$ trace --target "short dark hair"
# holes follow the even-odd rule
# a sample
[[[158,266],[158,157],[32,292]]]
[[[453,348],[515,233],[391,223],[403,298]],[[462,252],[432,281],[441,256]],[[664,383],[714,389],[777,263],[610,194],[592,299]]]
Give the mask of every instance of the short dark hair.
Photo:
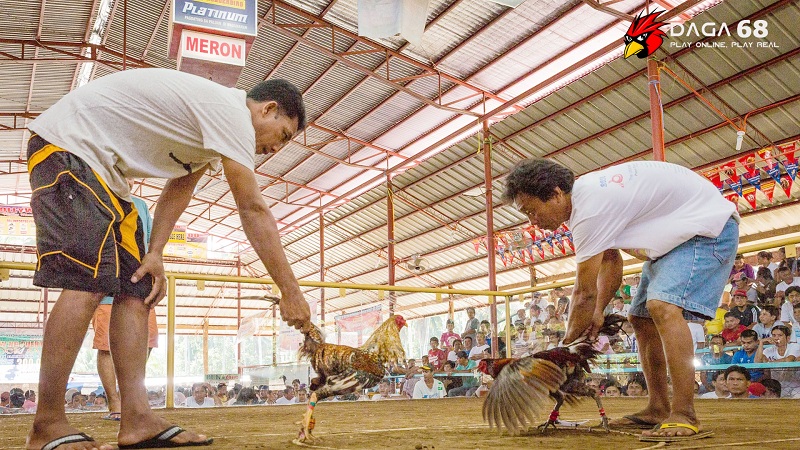
[[[787,295],[793,292],[800,294],[800,287],[796,286],[790,286],[785,290],[785,294]]]
[[[772,305],[767,305],[762,307],[761,311],[765,311],[772,315],[773,316],[778,317],[780,313],[778,308]]]
[[[465,342],[468,338],[469,339],[471,343],[472,342],[474,341],[472,337],[473,336],[466,336],[465,338],[464,336],[464,340]]]
[[[777,397],[781,397],[781,385],[779,381],[772,379],[764,379],[759,382],[766,388],[766,389],[775,393]]]
[[[751,376],[749,371],[745,368],[739,365],[732,365],[725,369],[725,376],[726,380],[730,373],[735,372],[741,373],[745,378],[747,381],[751,381]]]
[[[298,123],[298,131],[303,129],[307,126],[305,106],[303,101],[302,94],[296,86],[287,80],[279,79],[271,79],[260,82],[248,91],[247,97],[257,102],[261,102],[274,101],[278,104],[279,112],[291,118],[297,119]]]
[[[728,312],[724,314],[724,318],[726,318],[726,319],[730,317],[737,318],[735,319],[740,320],[739,316],[738,316],[732,312]]]
[[[429,341],[432,342],[434,341],[439,342],[439,339],[438,338],[434,336],[435,337],[431,337]]]
[[[788,338],[791,336],[791,332],[789,327],[785,325],[776,325],[770,330],[773,331],[777,329],[777,330],[781,331],[784,336]]]
[[[459,358],[468,358],[468,354],[467,352],[462,350],[463,351],[460,351],[456,352],[456,356]]]
[[[513,202],[518,195],[522,193],[535,197],[544,202],[552,198],[555,194],[556,187],[566,194],[571,192],[575,179],[575,175],[570,169],[551,160],[537,158],[522,160],[515,165],[506,179],[505,188],[501,199],[508,203]]]
[[[745,331],[744,329],[740,335],[741,338],[752,338],[758,341],[759,339],[758,333],[754,330],[750,329],[746,329]]]
[[[721,375],[726,378],[726,375],[724,371],[720,370],[721,371],[717,371],[714,373],[713,380],[716,382],[720,375]]]
[[[771,261],[772,257],[772,253],[768,251],[760,251],[757,256],[763,258],[770,259]]]
[[[735,260],[742,260],[744,258],[743,254],[738,254],[735,256]]]
[[[758,277],[762,277],[767,280],[773,280],[774,278],[771,270],[767,267],[759,267],[757,271],[756,276]]]

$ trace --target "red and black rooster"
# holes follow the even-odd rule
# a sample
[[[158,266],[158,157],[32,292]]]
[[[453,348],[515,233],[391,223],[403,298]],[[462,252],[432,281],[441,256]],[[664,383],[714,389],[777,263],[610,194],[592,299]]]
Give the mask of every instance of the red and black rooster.
[[[565,401],[571,404],[575,403],[581,397],[590,397],[595,400],[599,409],[603,428],[608,430],[608,422],[600,399],[593,388],[585,384],[586,373],[591,372],[589,364],[600,354],[585,337],[565,347],[557,347],[550,350],[542,351],[520,359],[482,359],[478,367],[480,371],[493,377],[494,381],[483,406],[483,417],[493,427],[503,425],[515,435],[517,431],[527,429],[534,421],[536,416],[546,408],[545,403],[550,397],[557,402],[547,422],[539,426],[543,432],[550,426],[555,428],[560,408]],[[608,315],[600,330],[600,334],[609,335],[617,334],[625,318],[619,315]]]
[[[653,53],[663,43],[663,37],[667,34],[659,28],[667,23],[665,22],[656,20],[663,11],[659,11],[642,16],[641,13],[633,20],[627,32],[624,37],[624,41],[626,45],[624,51],[624,59],[634,55],[641,59],[645,58]]]
[[[406,322],[402,316],[393,315],[377,328],[362,347],[356,348],[326,343],[319,328],[310,324],[304,328],[305,340],[299,351],[300,355],[309,359],[312,367],[318,376],[311,380],[310,389],[309,405],[303,421],[298,440],[304,442],[315,439],[311,434],[314,427],[313,411],[317,401],[336,395],[349,394],[376,386],[386,375],[385,363],[406,360],[399,333]]]

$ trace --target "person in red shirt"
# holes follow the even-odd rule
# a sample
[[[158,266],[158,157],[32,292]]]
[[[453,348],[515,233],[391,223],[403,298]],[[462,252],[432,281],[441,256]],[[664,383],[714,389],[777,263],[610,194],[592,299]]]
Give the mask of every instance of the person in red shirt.
[[[738,316],[730,312],[727,312],[724,317],[724,327],[721,333],[722,336],[725,340],[726,344],[741,345],[740,338],[741,332],[748,328],[741,324]]]
[[[453,349],[453,341],[458,340],[462,337],[453,331],[454,327],[454,322],[452,319],[448,319],[446,323],[447,331],[443,333],[440,338],[441,345],[445,351],[449,351]]]
[[[434,368],[434,370],[441,370],[443,365],[446,360],[447,355],[445,351],[439,348],[439,340],[435,337],[430,337],[430,344],[431,348],[428,352],[428,357],[430,366]]]

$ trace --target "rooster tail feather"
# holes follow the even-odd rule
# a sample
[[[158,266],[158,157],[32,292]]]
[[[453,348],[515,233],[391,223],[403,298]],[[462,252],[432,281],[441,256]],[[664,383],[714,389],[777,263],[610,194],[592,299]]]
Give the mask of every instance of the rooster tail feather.
[[[551,392],[555,392],[566,379],[566,375],[558,365],[548,360],[529,357],[510,363],[500,372],[487,396],[483,406],[483,418],[489,422],[491,427],[506,428],[513,434],[533,423],[535,417],[548,407],[547,403]]]
[[[627,320],[624,316],[617,314],[610,314],[604,317],[604,322],[599,331],[599,333],[608,336],[612,336],[618,334],[622,327],[623,323]]]

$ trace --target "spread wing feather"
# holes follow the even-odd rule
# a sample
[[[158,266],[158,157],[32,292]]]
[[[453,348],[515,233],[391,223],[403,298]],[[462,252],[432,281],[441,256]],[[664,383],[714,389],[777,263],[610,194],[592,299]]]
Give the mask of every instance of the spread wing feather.
[[[483,407],[483,414],[484,420],[488,420],[490,427],[499,427],[504,426],[513,434],[533,423],[535,417],[549,405],[550,393],[558,390],[561,384],[566,381],[566,376],[560,367],[554,363],[543,359],[528,357],[513,362],[504,367],[497,377],[485,400]]]

